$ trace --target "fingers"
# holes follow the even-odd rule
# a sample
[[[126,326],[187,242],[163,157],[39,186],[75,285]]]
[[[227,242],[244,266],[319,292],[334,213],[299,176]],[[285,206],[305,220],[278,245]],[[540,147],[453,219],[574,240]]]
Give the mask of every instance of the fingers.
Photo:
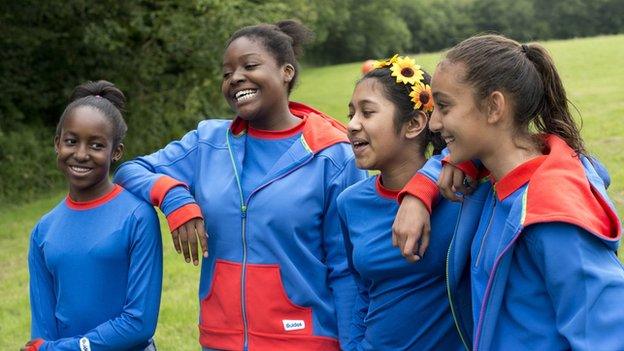
[[[418,255],[422,258],[427,250],[429,245],[431,232],[429,224],[428,224],[424,226],[422,234],[420,240],[420,244],[418,250]]]
[[[455,167],[449,164],[445,164],[441,172],[440,177],[438,184],[439,189],[442,196],[451,201],[457,202],[461,200],[457,195],[453,186],[454,172],[453,170]]]
[[[188,243],[188,238],[189,232],[188,234],[187,226],[188,222],[184,224],[178,229],[179,231],[179,235],[180,243],[183,253],[186,262],[189,263],[190,261],[190,255]]]
[[[197,238],[196,229],[194,225],[194,223],[188,223],[192,225],[190,225],[190,229],[188,232],[188,239],[190,250],[191,258],[193,262],[193,265],[197,266],[199,262],[198,251],[198,242]]]
[[[208,244],[207,239],[208,239],[207,235],[205,231],[204,221],[202,219],[198,219],[195,223],[195,226],[204,259],[208,257]]]
[[[452,173],[452,183],[453,183],[452,187],[455,193],[460,192],[460,193],[464,193],[464,183],[463,185],[464,177],[464,173],[460,170],[454,167],[453,166]]]
[[[179,228],[171,232],[173,243],[176,250],[179,255],[181,253],[181,249],[179,241]]]
[[[413,262],[419,261],[421,257],[417,254],[418,236],[414,235],[409,237],[408,237],[405,242],[403,247],[401,249],[402,254],[408,261]]]

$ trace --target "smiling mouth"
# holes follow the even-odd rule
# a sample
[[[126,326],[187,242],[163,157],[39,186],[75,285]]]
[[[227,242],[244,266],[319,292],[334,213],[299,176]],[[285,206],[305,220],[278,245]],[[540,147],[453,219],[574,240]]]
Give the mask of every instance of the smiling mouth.
[[[234,98],[234,100],[238,103],[240,103],[248,101],[252,99],[257,96],[258,92],[258,90],[252,89],[245,89],[247,90],[242,90],[235,93]]]
[[[455,141],[455,138],[450,136],[443,136],[443,138],[444,140],[447,145]]]
[[[354,151],[358,151],[363,149],[364,148],[369,145],[369,143],[365,141],[359,140],[355,140],[357,141],[352,141],[351,144]]]
[[[89,173],[92,169],[92,168],[76,166],[69,166],[69,169],[74,173],[79,175],[83,175]]]

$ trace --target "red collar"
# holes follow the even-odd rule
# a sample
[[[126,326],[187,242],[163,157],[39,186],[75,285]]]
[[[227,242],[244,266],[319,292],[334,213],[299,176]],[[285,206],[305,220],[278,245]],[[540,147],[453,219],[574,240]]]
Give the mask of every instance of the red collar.
[[[301,132],[304,128],[307,116],[300,117],[298,116],[302,120],[294,126],[288,129],[275,131],[258,129],[248,126],[248,131],[249,135],[261,139],[272,139],[270,140],[279,139],[283,139],[291,137]]]
[[[392,190],[385,187],[383,185],[381,182],[381,175],[377,175],[375,183],[377,192],[380,196],[391,200],[395,200],[396,201],[401,190]]]
[[[499,201],[502,201],[525,184],[529,181],[531,177],[540,165],[544,162],[547,157],[545,154],[531,159],[517,166],[498,181],[493,184]]]
[[[75,210],[86,210],[90,209],[95,208],[104,204],[116,197],[120,193],[122,192],[123,188],[115,183],[112,190],[106,194],[96,199],[84,202],[80,202],[72,200],[68,194],[65,201],[68,207]]]

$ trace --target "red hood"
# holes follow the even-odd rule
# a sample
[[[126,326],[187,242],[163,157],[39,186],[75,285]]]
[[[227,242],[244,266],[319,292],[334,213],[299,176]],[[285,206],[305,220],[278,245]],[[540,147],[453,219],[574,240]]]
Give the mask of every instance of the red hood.
[[[547,156],[531,177],[527,191],[526,207],[526,213],[523,223],[526,226],[537,223],[550,222],[564,222],[579,226],[606,241],[617,244],[621,236],[621,223],[614,210],[600,192],[590,183],[583,165],[574,151],[560,138],[553,135],[546,136]]]
[[[334,119],[326,114],[304,104],[296,102],[289,102],[290,111],[296,116],[304,119],[303,136],[306,143],[314,154],[332,145],[343,142],[349,142],[346,133],[347,129],[342,123]],[[230,128],[234,135],[239,135],[247,130],[248,122],[236,116]]]

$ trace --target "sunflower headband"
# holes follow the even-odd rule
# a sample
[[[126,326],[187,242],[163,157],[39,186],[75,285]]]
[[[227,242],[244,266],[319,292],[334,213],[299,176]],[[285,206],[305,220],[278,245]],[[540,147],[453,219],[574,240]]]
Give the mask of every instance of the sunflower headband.
[[[419,109],[430,114],[433,110],[433,100],[430,86],[424,83],[424,73],[419,65],[416,64],[415,60],[407,56],[400,57],[396,54],[389,59],[376,61],[372,64],[373,69],[390,67],[391,76],[396,77],[396,84],[403,84],[411,86],[411,91],[409,95],[414,105],[415,111]]]

